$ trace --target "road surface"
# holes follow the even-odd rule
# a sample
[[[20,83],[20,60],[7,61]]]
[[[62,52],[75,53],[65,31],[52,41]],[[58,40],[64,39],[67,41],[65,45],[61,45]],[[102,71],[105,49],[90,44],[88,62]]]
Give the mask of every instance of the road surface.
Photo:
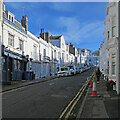
[[[31,85],[14,91],[10,91],[3,93],[2,98],[3,102],[2,105],[3,112],[2,110],[3,116],[3,118],[59,118],[59,117],[65,108],[74,97],[85,82],[90,75],[92,74],[93,70],[94,69],[91,69],[83,73],[75,75],[75,76],[66,77],[56,78],[56,79],[41,83]]]

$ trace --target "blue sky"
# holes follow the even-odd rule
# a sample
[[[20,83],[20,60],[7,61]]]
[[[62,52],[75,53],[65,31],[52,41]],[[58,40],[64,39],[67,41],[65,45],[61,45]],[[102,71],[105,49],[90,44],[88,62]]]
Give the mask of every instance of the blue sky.
[[[107,2],[74,2],[76,3],[70,2],[44,2],[40,2],[36,3],[28,2],[27,3],[23,2],[13,3],[15,2],[5,2],[6,8],[6,10],[8,10],[15,14],[15,18],[20,21],[21,21],[22,15],[23,15],[23,11],[22,6],[24,6],[24,15],[27,15],[29,27],[28,28],[32,33],[38,37],[40,32],[40,29],[43,28],[47,31],[50,32],[50,35],[64,35],[65,40],[68,45],[71,41],[73,43],[75,47],[80,48],[85,48],[89,49],[93,52],[99,48],[103,40],[103,32],[105,27],[104,24],[104,20],[106,16],[106,10]]]

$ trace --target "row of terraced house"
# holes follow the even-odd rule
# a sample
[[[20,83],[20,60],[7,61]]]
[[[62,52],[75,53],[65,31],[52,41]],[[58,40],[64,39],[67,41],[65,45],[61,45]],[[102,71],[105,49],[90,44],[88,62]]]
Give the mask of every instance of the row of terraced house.
[[[64,37],[63,35],[57,36],[50,36],[48,31],[46,33],[42,27],[40,35],[41,36],[37,37],[28,30],[28,20],[27,16],[22,16],[21,22],[15,19],[15,15],[9,11],[5,11],[5,6],[1,0],[0,5],[0,40],[1,54],[0,52],[1,60],[0,72],[2,75],[2,82],[7,82],[13,80],[20,80],[25,79],[23,74],[27,71],[30,71],[34,73],[34,79],[37,79],[43,77],[53,76],[58,73],[57,72],[57,68],[72,64],[76,65],[76,67],[80,67],[83,65],[92,63],[92,60],[86,60],[90,53],[90,50],[86,49],[83,50],[75,48],[71,42],[70,45],[69,45],[65,43]]]
[[[118,2],[109,2],[108,6],[107,4],[107,10],[106,8],[107,15],[104,22],[105,25],[105,29],[103,35],[104,35],[104,39],[102,45],[101,43],[100,52],[100,69],[103,74],[105,79],[114,81],[116,84],[116,90],[119,95],[120,91],[120,58],[119,60],[120,54],[120,3]]]

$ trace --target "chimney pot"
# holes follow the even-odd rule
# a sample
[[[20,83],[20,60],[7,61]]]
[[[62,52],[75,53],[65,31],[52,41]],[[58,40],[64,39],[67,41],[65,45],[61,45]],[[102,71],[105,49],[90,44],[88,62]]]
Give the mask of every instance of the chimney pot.
[[[25,20],[27,20],[27,16],[25,16]]]
[[[22,19],[24,19],[24,16],[22,16]]]
[[[43,34],[44,32],[44,27],[43,29]]]
[[[42,27],[41,29],[41,34],[42,32]]]

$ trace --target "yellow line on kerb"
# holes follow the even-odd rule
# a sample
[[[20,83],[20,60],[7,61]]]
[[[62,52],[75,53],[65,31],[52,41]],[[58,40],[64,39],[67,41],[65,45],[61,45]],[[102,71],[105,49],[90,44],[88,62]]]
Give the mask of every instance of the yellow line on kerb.
[[[82,87],[74,98],[68,105],[60,116],[58,120],[60,120],[63,116],[67,110],[74,101],[78,96],[83,88],[89,81],[90,80],[87,80]]]
[[[65,117],[65,120],[67,120],[69,117],[71,112],[80,98],[87,86],[89,81],[87,81],[87,83],[79,96],[70,109],[70,110]]]

